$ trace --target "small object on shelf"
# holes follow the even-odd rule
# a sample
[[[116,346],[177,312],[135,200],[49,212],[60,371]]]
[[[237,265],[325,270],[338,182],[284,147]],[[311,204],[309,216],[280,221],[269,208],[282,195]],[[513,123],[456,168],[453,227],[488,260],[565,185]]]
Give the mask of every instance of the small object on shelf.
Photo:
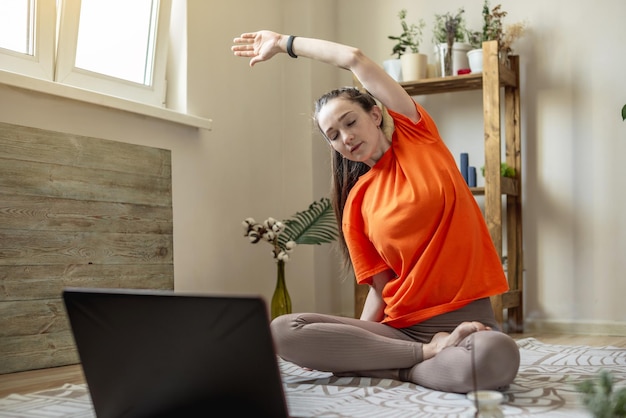
[[[477,187],[476,171],[476,167],[472,166],[471,165],[468,169],[468,180],[467,182],[469,187]]]
[[[389,59],[384,61],[383,62],[383,67],[389,76],[390,75],[397,82],[403,82],[402,71],[402,66],[401,59]]]
[[[472,72],[470,68],[462,68],[457,71],[458,75],[462,75],[469,74]]]
[[[448,43],[442,43],[435,46],[434,49],[435,60],[439,62],[440,69],[439,70],[439,76],[444,77],[457,75],[459,70],[465,68],[469,68],[469,62],[467,57],[467,53],[471,48],[469,44],[462,42],[454,42],[451,48],[448,48]]]
[[[469,165],[468,164],[468,153],[461,153],[460,156],[460,169],[463,177],[467,184],[469,174],[468,169]]]

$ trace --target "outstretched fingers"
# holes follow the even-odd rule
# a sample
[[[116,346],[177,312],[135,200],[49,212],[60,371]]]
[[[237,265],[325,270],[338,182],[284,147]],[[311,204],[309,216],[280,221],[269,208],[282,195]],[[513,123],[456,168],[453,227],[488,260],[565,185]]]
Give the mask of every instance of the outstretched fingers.
[[[235,56],[240,57],[249,58],[253,58],[258,55],[254,45],[255,39],[255,35],[252,33],[244,33],[239,36],[233,39],[233,46],[231,46],[231,50]]]
[[[250,37],[251,34],[242,34],[242,35],[233,39],[233,45],[231,49],[236,55],[240,55],[240,57],[242,53],[249,53],[254,51],[254,36]]]
[[[231,47],[231,49],[234,53],[235,56],[249,57],[255,55],[255,53],[252,47],[250,46],[239,46],[235,45]]]
[[[244,33],[239,36],[234,38],[233,42],[234,44],[231,48],[235,56],[250,58],[250,66],[252,66],[258,62],[268,60],[277,53],[281,51],[277,44],[280,37],[280,35],[276,33],[268,31],[258,31],[260,32]]]

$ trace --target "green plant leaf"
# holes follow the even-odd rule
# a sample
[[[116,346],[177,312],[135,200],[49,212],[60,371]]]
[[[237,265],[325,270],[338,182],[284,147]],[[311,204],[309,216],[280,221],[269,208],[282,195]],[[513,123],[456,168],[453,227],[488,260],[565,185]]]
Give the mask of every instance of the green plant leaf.
[[[283,247],[286,242],[291,240],[299,244],[305,244],[318,245],[334,241],[338,235],[338,231],[337,224],[331,203],[328,198],[322,198],[318,201],[314,202],[304,211],[298,212],[290,218],[284,221],[286,226],[284,231],[279,236],[278,241]]]
[[[389,39],[397,41],[392,50],[392,55],[396,55],[398,59],[409,49],[412,53],[418,53],[423,33],[426,23],[423,19],[419,19],[418,24],[414,23],[408,24],[405,19],[406,19],[407,13],[406,9],[402,9],[398,14],[403,32],[397,36],[388,36]]]
[[[622,417],[626,416],[626,386],[617,391],[614,396],[615,400],[614,409],[615,416]]]
[[[613,377],[609,371],[602,370],[596,380],[587,380],[576,384],[576,389],[583,394],[582,402],[594,418],[607,418],[622,417],[626,416],[626,387],[614,392]]]
[[[621,111],[622,117],[624,122],[625,119],[626,121],[626,105],[624,105]]]
[[[514,168],[510,166],[506,163],[502,162],[501,165],[501,176],[504,177],[509,177],[513,178],[516,176],[516,172]],[[483,177],[485,176],[485,168],[483,165],[481,168],[481,172]]]

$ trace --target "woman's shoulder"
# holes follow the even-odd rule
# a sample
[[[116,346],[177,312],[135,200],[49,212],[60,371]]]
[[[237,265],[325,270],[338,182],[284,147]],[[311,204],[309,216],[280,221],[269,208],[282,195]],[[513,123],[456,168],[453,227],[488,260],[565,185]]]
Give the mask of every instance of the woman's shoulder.
[[[438,137],[438,130],[431,116],[425,108],[414,100],[414,104],[419,115],[419,120],[415,122],[405,115],[389,110],[389,114],[394,124],[394,130],[408,132],[426,132],[434,134]]]

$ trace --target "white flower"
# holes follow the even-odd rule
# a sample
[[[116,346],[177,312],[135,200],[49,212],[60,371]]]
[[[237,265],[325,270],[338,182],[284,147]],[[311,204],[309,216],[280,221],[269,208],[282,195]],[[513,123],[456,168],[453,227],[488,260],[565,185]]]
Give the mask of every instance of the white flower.
[[[247,235],[251,243],[257,243],[260,239],[261,238],[259,234],[255,231],[250,231]]]
[[[272,228],[277,221],[277,220],[271,217],[270,217],[264,221],[263,225],[268,229],[272,229]]]
[[[271,242],[276,238],[277,234],[272,231],[273,230],[267,230],[263,235],[263,237],[266,241]]]
[[[289,259],[289,254],[288,254],[284,251],[280,251],[276,258],[277,258],[278,262],[279,261],[287,262]]]
[[[278,234],[279,234],[284,230],[286,226],[283,222],[277,221],[276,223],[272,225],[271,229]]]
[[[275,218],[270,217],[262,223],[258,223],[252,218],[246,218],[242,223],[243,226],[246,232],[245,234],[251,243],[257,243],[262,239],[272,245],[272,256],[277,261],[287,262],[290,257],[289,253],[291,253],[296,246],[296,242],[291,240],[283,244],[278,242],[278,236],[285,230],[287,226],[284,222],[276,220]]]

